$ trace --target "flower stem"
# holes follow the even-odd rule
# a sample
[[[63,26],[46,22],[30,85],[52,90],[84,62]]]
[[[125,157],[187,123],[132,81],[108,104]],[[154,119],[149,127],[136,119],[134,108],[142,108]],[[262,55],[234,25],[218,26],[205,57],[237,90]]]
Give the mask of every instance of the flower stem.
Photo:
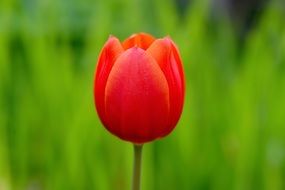
[[[134,162],[133,173],[133,177],[132,190],[140,190],[140,184],[141,168],[142,153],[142,149],[143,145],[140,145],[134,144]]]

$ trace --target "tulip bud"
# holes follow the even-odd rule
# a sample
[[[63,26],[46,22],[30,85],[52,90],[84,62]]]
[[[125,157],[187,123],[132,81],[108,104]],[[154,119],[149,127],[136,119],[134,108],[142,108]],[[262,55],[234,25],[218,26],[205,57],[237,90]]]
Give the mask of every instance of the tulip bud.
[[[105,44],[100,54],[96,68],[94,86],[94,96],[96,108],[99,116],[106,129],[118,137],[124,140],[139,144],[149,142],[167,135],[174,129],[180,117],[184,103],[185,87],[184,73],[181,60],[178,49],[172,40],[168,37],[157,39],[148,34],[140,33],[131,36],[122,43],[116,37],[111,36]]]

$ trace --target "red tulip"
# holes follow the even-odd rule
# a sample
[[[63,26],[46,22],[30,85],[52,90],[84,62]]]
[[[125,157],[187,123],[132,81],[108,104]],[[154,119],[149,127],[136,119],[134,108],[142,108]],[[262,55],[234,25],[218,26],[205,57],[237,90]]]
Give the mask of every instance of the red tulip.
[[[124,140],[139,144],[151,141],[168,135],[175,127],[180,117],[182,110],[184,101],[185,87],[184,73],[178,49],[172,40],[168,37],[157,39],[148,34],[140,33],[131,36],[122,43],[116,37],[112,36],[108,39],[101,52],[99,57],[95,75],[94,90],[95,105],[99,116],[106,129],[118,137]]]

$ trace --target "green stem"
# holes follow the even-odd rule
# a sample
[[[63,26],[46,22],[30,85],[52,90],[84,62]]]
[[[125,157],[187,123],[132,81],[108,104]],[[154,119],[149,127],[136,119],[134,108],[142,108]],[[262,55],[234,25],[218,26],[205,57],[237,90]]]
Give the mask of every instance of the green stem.
[[[134,160],[133,177],[132,190],[140,190],[140,184],[141,168],[142,153],[142,149],[143,145],[138,145],[134,144]]]

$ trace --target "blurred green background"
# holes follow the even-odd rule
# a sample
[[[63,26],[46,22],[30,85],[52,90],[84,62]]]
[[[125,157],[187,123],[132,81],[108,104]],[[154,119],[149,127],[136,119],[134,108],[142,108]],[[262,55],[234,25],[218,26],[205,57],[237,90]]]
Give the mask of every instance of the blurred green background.
[[[183,114],[177,128],[166,138],[145,145],[143,159],[142,190],[208,190],[280,190],[285,189],[285,16],[284,1],[269,1],[258,16],[254,17],[250,26],[241,23],[239,14],[235,17],[216,6],[215,1],[205,0],[181,1],[165,0],[11,0],[0,0],[0,190],[121,190],[130,189],[133,159],[133,149],[130,143],[123,142],[108,133],[102,126],[96,114],[93,102],[93,82],[94,70],[100,49],[111,33],[122,40],[134,33],[144,31],[159,37],[170,35],[180,48],[187,79],[187,95]]]

